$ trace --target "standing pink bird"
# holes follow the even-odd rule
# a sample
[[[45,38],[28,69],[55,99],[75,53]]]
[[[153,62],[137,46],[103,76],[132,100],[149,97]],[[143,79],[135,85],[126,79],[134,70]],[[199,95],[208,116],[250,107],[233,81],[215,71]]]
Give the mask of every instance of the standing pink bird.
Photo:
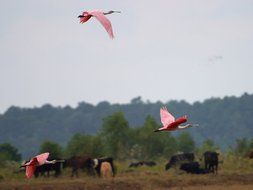
[[[26,176],[28,179],[32,177],[36,169],[36,167],[44,164],[51,163],[55,163],[55,160],[51,161],[48,161],[47,158],[49,157],[49,153],[47,153],[49,152],[38,155],[34,157],[27,163],[22,166],[23,167],[25,167],[26,171]]]
[[[105,15],[115,13],[120,13],[120,11],[110,11],[105,13],[101,11],[95,10],[91,10],[93,11],[87,11],[83,12],[83,14],[78,16],[79,19],[80,17],[80,23],[82,23],[87,22],[90,18],[94,16],[95,17],[97,18],[106,30],[110,37],[110,38],[114,38],[114,36],[111,23],[105,16]]]
[[[188,124],[183,126],[179,124],[181,124],[187,122],[187,116],[179,117],[181,118],[175,119],[175,117],[171,114],[169,113],[166,107],[164,107],[160,109],[160,113],[161,121],[163,125],[164,126],[160,128],[154,131],[154,132],[163,131],[173,131],[179,129],[183,129],[195,126],[199,126],[198,125],[194,125]]]

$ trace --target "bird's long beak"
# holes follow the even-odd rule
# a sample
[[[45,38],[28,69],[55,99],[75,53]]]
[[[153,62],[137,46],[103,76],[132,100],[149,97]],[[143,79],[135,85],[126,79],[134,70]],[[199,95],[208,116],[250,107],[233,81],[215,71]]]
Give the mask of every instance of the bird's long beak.
[[[83,15],[79,15],[78,18],[83,18],[84,16]]]
[[[155,129],[157,130],[154,130],[154,132],[159,132],[159,129]]]

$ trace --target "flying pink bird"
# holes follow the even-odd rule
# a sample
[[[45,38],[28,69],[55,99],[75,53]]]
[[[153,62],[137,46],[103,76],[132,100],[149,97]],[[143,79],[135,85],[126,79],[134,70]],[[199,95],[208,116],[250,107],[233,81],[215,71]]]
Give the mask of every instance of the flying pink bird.
[[[181,118],[175,119],[175,117],[170,113],[169,113],[166,107],[164,107],[160,109],[160,113],[161,121],[163,125],[164,126],[160,128],[154,131],[154,132],[163,131],[172,131],[180,129],[183,129],[195,126],[199,126],[197,125],[188,124],[183,126],[180,124],[187,122],[187,116],[179,117]]]
[[[47,153],[49,152],[38,155],[34,157],[28,162],[22,166],[20,167],[25,167],[26,171],[26,176],[28,179],[32,177],[36,169],[36,167],[44,164],[51,163],[55,163],[55,160],[51,161],[48,161],[47,158],[49,157],[49,153]]]
[[[84,23],[88,21],[91,17],[96,17],[100,22],[103,26],[107,32],[109,34],[110,38],[114,38],[113,30],[112,27],[111,23],[105,16],[105,15],[115,13],[120,13],[120,11],[109,11],[105,13],[101,11],[97,10],[93,10],[91,11],[87,11],[83,12],[83,14],[78,16],[79,19],[80,17],[80,23]]]

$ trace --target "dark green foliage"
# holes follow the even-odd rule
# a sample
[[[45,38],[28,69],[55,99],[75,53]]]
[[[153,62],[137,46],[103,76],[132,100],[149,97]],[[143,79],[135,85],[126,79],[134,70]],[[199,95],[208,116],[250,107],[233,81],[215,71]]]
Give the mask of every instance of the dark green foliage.
[[[17,162],[21,160],[21,154],[18,153],[18,149],[11,145],[12,144],[6,143],[2,143],[4,144],[0,144],[0,166],[3,166],[6,161],[15,161]]]
[[[219,148],[216,146],[215,145],[213,141],[214,140],[208,139],[204,141],[202,145],[202,147],[201,145],[198,149],[197,147],[197,151],[199,155],[203,155],[204,152],[209,151],[217,151]]]
[[[66,156],[68,157],[75,156],[88,155],[94,157],[101,157],[103,154],[103,147],[101,139],[97,136],[88,135],[76,134],[75,134],[68,143],[66,149]]]
[[[142,127],[135,129],[135,141],[133,148],[139,147],[139,153],[138,157],[132,157],[138,159],[150,159],[159,157],[163,156],[167,157],[173,154],[177,151],[177,144],[175,138],[171,136],[172,135],[168,132],[160,132],[154,133],[154,130],[160,127],[155,120],[155,119],[150,116],[147,116],[144,124]]]
[[[243,139],[238,139],[236,140],[236,144],[233,150],[234,153],[238,156],[243,157],[247,157],[249,152],[252,151],[253,151],[253,138],[250,140],[246,138],[241,138]]]
[[[179,151],[187,153],[188,152],[193,152],[195,149],[195,143],[193,139],[189,133],[187,132],[183,132],[179,135],[178,140],[178,147]]]
[[[57,143],[50,141],[45,141],[45,142],[41,144],[40,148],[39,153],[49,152],[50,153],[49,158],[49,160],[58,159],[62,158],[63,154],[63,150],[61,146]]]
[[[230,146],[234,147],[237,139],[248,138],[252,138],[253,134],[253,95],[245,94],[240,97],[211,98],[202,102],[197,102],[190,104],[184,101],[170,101],[166,103],[158,102],[153,103],[145,102],[139,97],[135,98],[128,104],[111,104],[105,101],[100,103],[95,106],[84,102],[79,103],[75,109],[68,106],[64,107],[54,107],[48,104],[38,108],[27,108],[11,107],[2,115],[0,115],[0,143],[8,142],[16,146],[22,153],[24,157],[30,157],[37,153],[41,143],[48,139],[58,143],[64,147],[74,134],[78,133],[91,135],[97,133],[103,124],[102,119],[116,112],[120,112],[124,113],[124,119],[129,122],[126,126],[128,133],[134,138],[134,133],[139,131],[132,131],[131,127],[142,127],[148,115],[155,119],[156,123],[160,124],[159,110],[161,106],[165,106],[177,117],[187,114],[191,123],[198,123],[202,127],[188,129],[186,130],[193,138],[197,146],[200,146],[205,139],[210,139],[224,150]],[[134,145],[130,137],[126,149],[131,148],[135,145],[135,151],[140,152],[140,144]],[[167,147],[167,152],[174,152],[173,148],[177,146],[175,139],[169,137],[170,143],[175,144],[173,147]],[[120,146],[124,146],[125,141],[122,141]],[[178,135],[182,132],[172,133]]]
[[[103,122],[102,127],[99,133],[99,136],[102,140],[103,145],[104,143],[104,149],[106,154],[114,157],[119,159],[123,159],[127,157],[131,143],[131,140],[129,126],[127,121],[124,117],[123,113],[121,112],[117,112],[112,115],[108,116],[103,119]]]

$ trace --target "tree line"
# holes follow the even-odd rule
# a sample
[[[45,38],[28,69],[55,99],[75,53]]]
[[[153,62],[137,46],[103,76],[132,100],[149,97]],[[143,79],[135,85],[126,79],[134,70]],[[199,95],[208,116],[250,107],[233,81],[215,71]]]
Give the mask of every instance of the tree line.
[[[83,155],[87,155],[94,157],[111,156],[119,160],[148,160],[162,158],[168,159],[171,156],[179,152],[194,152],[200,155],[207,150],[212,151],[219,151],[219,148],[212,139],[206,139],[201,146],[197,146],[193,138],[187,130],[183,131],[177,136],[172,136],[170,132],[153,133],[154,130],[160,127],[154,118],[150,116],[147,116],[143,125],[137,128],[131,128],[123,113],[121,112],[117,112],[108,116],[103,119],[101,128],[95,135],[87,134],[74,134],[65,147],[56,142],[47,140],[42,143],[36,153],[50,152],[50,159],[57,159],[68,158],[72,156]],[[3,166],[5,162],[10,160],[17,161],[21,161],[21,155],[18,151],[18,149],[8,143],[0,144],[0,166]],[[236,146],[227,150],[239,156],[247,156],[248,151],[253,150],[253,138],[251,139],[244,138],[236,140]]]
[[[47,140],[58,143],[60,146],[65,147],[71,142],[74,134],[85,134],[85,138],[95,138],[94,142],[99,143],[109,137],[100,134],[105,130],[103,119],[117,112],[122,112],[127,123],[124,128],[132,135],[127,142],[122,141],[123,144],[117,146],[132,146],[132,142],[136,144],[134,150],[140,149],[140,143],[136,143],[135,139],[144,139],[148,137],[142,131],[148,130],[146,125],[148,116],[152,118],[156,125],[160,124],[159,110],[162,106],[166,106],[172,114],[177,117],[188,114],[189,122],[194,123],[198,123],[201,127],[188,129],[189,134],[194,141],[196,146],[201,146],[205,140],[211,139],[224,151],[236,145],[236,140],[245,138],[250,139],[253,135],[253,95],[246,93],[239,97],[210,98],[202,102],[195,102],[191,104],[184,101],[178,101],[158,102],[143,101],[140,96],[132,99],[130,103],[124,104],[114,104],[104,101],[94,105],[84,102],[80,102],[77,107],[73,108],[69,106],[61,107],[55,107],[49,104],[46,104],[40,107],[28,108],[22,108],[14,106],[10,107],[6,112],[0,115],[0,143],[9,143],[18,148],[24,157],[28,157],[35,154],[43,142]],[[168,139],[163,142],[172,141],[169,143],[174,143],[173,139],[178,139],[182,132],[176,132],[170,135],[160,134],[161,139],[165,135]],[[157,143],[163,144],[159,140],[155,139],[156,135],[152,134],[149,138]],[[119,133],[123,139],[126,134]],[[150,149],[153,147],[147,143]],[[110,149],[105,147],[103,151]],[[114,147],[116,152],[118,148]],[[160,154],[161,150],[156,153]],[[150,126],[152,122],[148,122]],[[136,134],[140,135],[137,138]],[[111,144],[115,143],[112,140]]]

